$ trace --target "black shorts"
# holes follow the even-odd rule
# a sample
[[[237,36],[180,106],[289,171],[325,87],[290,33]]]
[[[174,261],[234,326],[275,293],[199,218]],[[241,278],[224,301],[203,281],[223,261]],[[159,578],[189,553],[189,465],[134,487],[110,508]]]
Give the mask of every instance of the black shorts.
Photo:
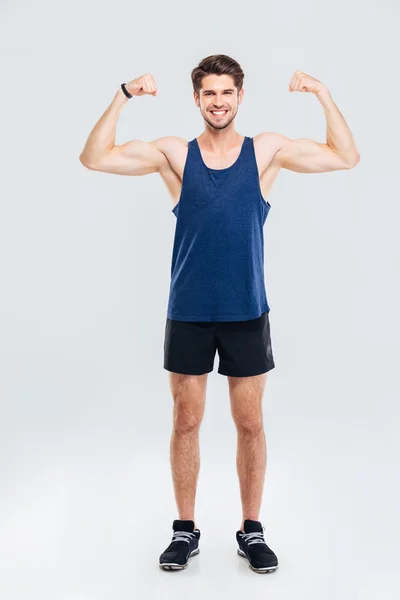
[[[228,376],[246,377],[264,373],[275,367],[271,345],[269,315],[266,311],[260,317],[251,320],[239,321],[196,322],[172,320],[167,317],[165,328],[164,353],[164,369],[176,373],[197,375],[212,372],[214,363],[215,351],[218,350],[219,360],[218,373]]]

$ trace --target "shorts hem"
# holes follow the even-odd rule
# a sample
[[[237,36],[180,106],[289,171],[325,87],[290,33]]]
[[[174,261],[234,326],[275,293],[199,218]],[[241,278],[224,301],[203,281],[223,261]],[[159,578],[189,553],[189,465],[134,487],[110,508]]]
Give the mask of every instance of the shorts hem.
[[[163,368],[168,371],[171,372],[179,374],[190,375],[200,375],[207,374],[213,371],[213,367],[208,370],[201,370],[201,372],[193,372],[193,370],[192,369],[190,373],[186,370],[179,369],[175,369],[171,367],[167,367],[166,365],[163,365]]]
[[[262,369],[261,371],[259,370],[255,372],[248,373],[242,374],[244,373],[236,373],[228,372],[224,369],[218,369],[218,373],[224,376],[239,377],[248,377],[260,375],[265,373],[268,372],[274,368],[275,368],[275,364],[273,363]]]

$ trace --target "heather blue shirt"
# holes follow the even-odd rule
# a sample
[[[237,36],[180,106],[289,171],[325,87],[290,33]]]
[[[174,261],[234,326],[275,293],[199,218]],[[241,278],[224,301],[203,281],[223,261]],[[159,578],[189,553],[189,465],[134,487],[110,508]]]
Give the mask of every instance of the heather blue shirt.
[[[236,321],[256,319],[270,309],[267,300],[264,279],[264,248],[263,227],[271,206],[262,196],[252,137],[245,136],[239,157],[233,165],[224,169],[212,169],[205,166],[196,137],[188,143],[188,152],[184,170],[180,199],[172,210],[177,218],[172,255],[170,289],[167,314],[170,319],[182,321]]]

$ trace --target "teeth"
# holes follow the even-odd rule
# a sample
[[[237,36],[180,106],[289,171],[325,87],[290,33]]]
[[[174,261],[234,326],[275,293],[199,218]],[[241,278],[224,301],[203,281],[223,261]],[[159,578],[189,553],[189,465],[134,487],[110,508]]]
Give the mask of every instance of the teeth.
[[[220,115],[225,113],[226,112],[228,111],[210,111],[214,114]]]

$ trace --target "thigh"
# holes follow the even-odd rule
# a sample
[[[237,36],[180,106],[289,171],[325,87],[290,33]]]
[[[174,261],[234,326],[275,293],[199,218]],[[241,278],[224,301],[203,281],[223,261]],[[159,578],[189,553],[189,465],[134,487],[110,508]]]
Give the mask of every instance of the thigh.
[[[219,322],[216,332],[217,348],[220,359],[218,373],[229,376],[238,377],[246,377],[259,375],[268,371],[275,367],[271,342],[269,315],[266,311],[258,318],[247,321]]]
[[[174,428],[178,431],[185,432],[199,428],[205,411],[206,393],[208,374],[198,375],[188,375],[171,372],[169,375],[170,386],[174,402],[173,419]]]
[[[169,371],[182,374],[193,375],[199,375],[211,372],[213,367],[216,349],[215,330],[215,323],[205,322],[195,322],[171,320],[167,318],[165,327],[164,350],[164,368]]]
[[[264,373],[259,375],[248,377],[228,377],[231,411],[233,418],[238,430],[245,432],[253,432],[258,430],[263,426],[262,403],[263,395],[265,387],[267,375]]]

